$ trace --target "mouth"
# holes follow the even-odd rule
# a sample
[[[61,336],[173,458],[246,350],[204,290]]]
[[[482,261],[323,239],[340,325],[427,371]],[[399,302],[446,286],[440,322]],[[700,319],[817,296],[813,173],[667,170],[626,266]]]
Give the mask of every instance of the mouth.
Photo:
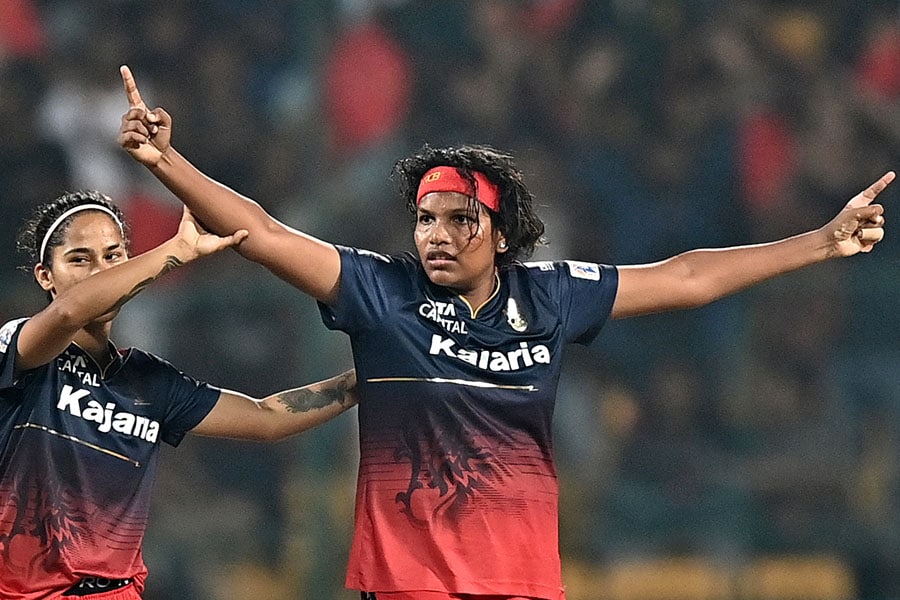
[[[425,258],[425,262],[432,267],[439,267],[448,265],[456,260],[453,256],[445,252],[437,251],[431,251],[426,254]]]

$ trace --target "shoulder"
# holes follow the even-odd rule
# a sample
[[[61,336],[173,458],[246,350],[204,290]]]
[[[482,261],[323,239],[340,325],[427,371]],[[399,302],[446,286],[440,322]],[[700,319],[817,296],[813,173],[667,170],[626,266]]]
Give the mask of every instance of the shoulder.
[[[194,389],[198,387],[213,387],[206,381],[186,373],[166,359],[141,349],[133,347],[119,350],[122,359],[121,374],[131,381],[138,380],[151,387],[161,385],[171,391],[185,386],[189,389]]]
[[[554,261],[537,261],[511,264],[507,269],[511,284],[536,286],[552,293],[557,291],[583,289],[587,291],[602,288],[617,288],[618,275],[615,266],[592,262],[569,260],[556,260]]]
[[[558,260],[556,261],[537,261],[520,263],[521,267],[533,275],[540,277],[560,276],[569,278],[599,281],[610,272],[615,272],[615,267],[599,263],[593,262],[570,260]]]
[[[352,273],[361,278],[373,277],[377,276],[380,281],[388,279],[415,279],[422,270],[418,258],[408,252],[397,254],[389,255],[363,249],[343,246],[337,246],[342,259],[342,276]]]
[[[147,371],[169,371],[178,372],[177,368],[167,360],[157,355],[135,347],[117,349],[124,365],[130,369],[139,369]]]
[[[335,245],[342,258],[380,265],[387,267],[392,266],[396,268],[404,268],[418,264],[418,260],[409,252],[390,255],[377,252],[370,250],[347,246]]]
[[[0,354],[5,354],[10,345],[15,334],[24,322],[28,320],[28,317],[24,317],[8,321],[0,327]]]

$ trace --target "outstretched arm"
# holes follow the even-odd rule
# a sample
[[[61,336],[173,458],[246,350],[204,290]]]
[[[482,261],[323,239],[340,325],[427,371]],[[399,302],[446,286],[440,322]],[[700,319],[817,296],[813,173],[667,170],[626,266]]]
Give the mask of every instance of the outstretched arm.
[[[17,369],[23,371],[45,364],[60,354],[72,341],[79,330],[106,315],[114,315],[123,305],[164,274],[195,259],[240,243],[247,235],[245,229],[225,237],[214,236],[201,230],[189,211],[185,209],[177,234],[171,239],[152,250],[92,275],[56,296],[47,307],[35,315],[24,324],[17,343]]]
[[[258,203],[211,179],[198,170],[171,146],[172,118],[166,111],[160,108],[149,110],[142,99],[133,76],[128,66],[121,66],[121,72],[130,109],[123,116],[118,141],[133,158],[144,165],[195,214],[210,231],[220,234],[246,228],[250,234],[247,241],[237,249],[243,257],[263,265],[279,277],[322,302],[331,303],[336,299],[340,273],[340,257],[334,246],[291,228],[273,218]]]
[[[618,292],[612,310],[612,318],[621,318],[701,306],[763,281],[828,259],[870,252],[884,234],[883,206],[872,203],[895,177],[894,172],[889,172],[852,199],[836,217],[819,229],[771,243],[716,249],[706,249],[690,251],[653,264],[620,267]]]
[[[356,372],[351,370],[332,378],[309,385],[276,393],[260,400],[232,391],[223,391],[216,405],[201,423],[193,429],[192,433],[206,436],[263,441],[279,440],[299,433],[328,421],[356,404],[358,400],[356,393]]]

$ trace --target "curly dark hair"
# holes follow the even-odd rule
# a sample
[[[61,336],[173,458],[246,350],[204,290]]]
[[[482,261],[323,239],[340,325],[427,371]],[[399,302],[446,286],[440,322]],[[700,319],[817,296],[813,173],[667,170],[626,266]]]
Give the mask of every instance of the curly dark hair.
[[[426,144],[416,154],[398,161],[393,168],[391,177],[397,184],[408,209],[414,215],[417,209],[416,196],[421,177],[429,170],[438,166],[455,167],[461,175],[469,181],[473,190],[478,188],[472,172],[478,171],[499,188],[500,194],[499,212],[489,210],[492,226],[503,234],[508,246],[508,252],[495,254],[495,262],[499,266],[530,257],[537,246],[545,244],[544,234],[545,226],[533,209],[534,197],[524,184],[522,174],[514,164],[512,156],[486,145],[464,145],[456,147],[436,148]],[[483,206],[472,198],[473,210],[477,213]]]
[[[72,220],[77,214],[69,216],[52,232],[46,245],[45,256],[40,256],[41,247],[44,237],[51,226],[63,213],[75,207],[86,204],[96,204],[107,208],[117,216],[123,228],[123,236],[126,248],[128,244],[128,229],[123,213],[108,196],[97,191],[89,190],[67,192],[50,202],[38,206],[19,231],[16,240],[17,249],[28,257],[30,264],[22,265],[21,269],[31,272],[37,264],[42,263],[48,268],[52,267],[51,249],[62,244]]]

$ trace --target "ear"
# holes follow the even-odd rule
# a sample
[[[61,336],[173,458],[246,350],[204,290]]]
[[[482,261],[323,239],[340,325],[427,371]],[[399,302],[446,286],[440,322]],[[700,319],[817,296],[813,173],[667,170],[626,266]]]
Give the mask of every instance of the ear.
[[[495,250],[495,253],[504,253],[508,251],[508,243],[505,236],[504,232],[497,228],[494,228],[492,234],[492,238]]]
[[[34,268],[34,276],[37,282],[41,287],[44,290],[51,293],[55,292],[52,272],[46,267],[42,263],[38,263]]]

